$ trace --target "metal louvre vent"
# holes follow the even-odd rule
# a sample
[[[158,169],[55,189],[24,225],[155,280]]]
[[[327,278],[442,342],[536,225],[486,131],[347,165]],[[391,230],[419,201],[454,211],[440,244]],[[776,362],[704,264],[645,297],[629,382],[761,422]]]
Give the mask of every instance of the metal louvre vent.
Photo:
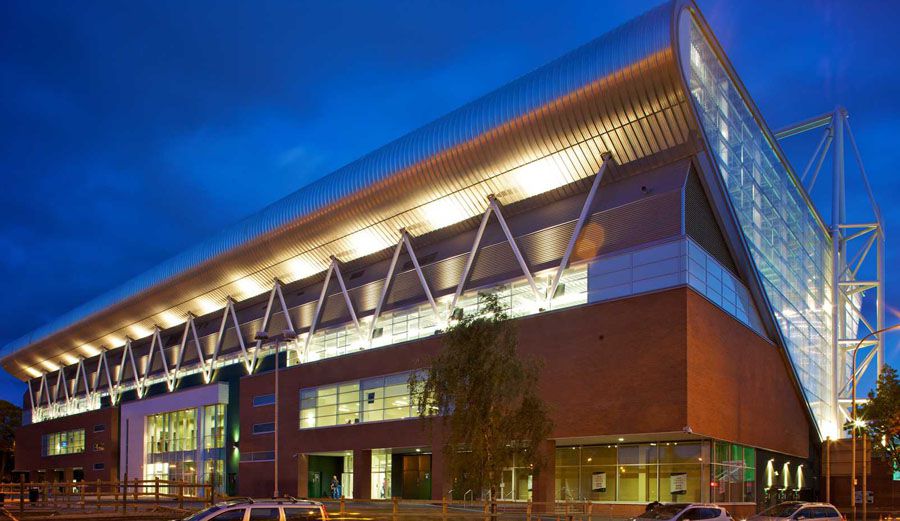
[[[696,241],[733,274],[737,275],[737,269],[711,208],[700,180],[693,168],[687,178],[685,189],[685,227],[687,235]]]

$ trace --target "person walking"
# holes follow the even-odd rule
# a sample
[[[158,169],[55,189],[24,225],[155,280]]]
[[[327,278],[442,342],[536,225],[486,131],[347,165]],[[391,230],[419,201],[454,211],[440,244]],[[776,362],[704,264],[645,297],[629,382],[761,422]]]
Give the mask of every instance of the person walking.
[[[337,475],[333,475],[330,486],[331,496],[332,499],[339,499],[340,495],[340,484],[336,476]]]

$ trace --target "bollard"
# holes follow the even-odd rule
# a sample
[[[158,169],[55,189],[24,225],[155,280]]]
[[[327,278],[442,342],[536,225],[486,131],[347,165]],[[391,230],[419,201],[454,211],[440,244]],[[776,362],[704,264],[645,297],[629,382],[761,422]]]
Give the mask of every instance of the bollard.
[[[178,486],[178,493],[179,509],[184,510],[184,483],[180,482]]]
[[[85,495],[85,488],[86,481],[82,481],[79,488],[80,498],[82,510],[83,512],[86,508]]]
[[[20,477],[20,513],[24,513],[24,498],[25,490],[24,475],[23,473]]]
[[[160,500],[159,493],[159,478],[157,475],[154,479],[154,495],[155,501],[158,507]]]
[[[587,521],[593,521],[592,510],[593,512],[593,503],[587,500],[586,505],[587,503],[586,509],[587,507]]]
[[[397,520],[398,510],[398,498],[396,497],[392,497],[392,515],[393,519]]]
[[[531,501],[529,500],[526,506],[526,521],[531,521],[532,519],[532,512],[533,506]]]
[[[133,498],[136,502],[138,499],[138,491],[139,493],[138,486],[138,479],[136,476],[133,481]]]
[[[100,510],[101,506],[101,481],[98,477],[96,487],[96,507],[98,511]]]
[[[345,497],[341,494],[339,501],[339,514],[343,516],[345,512]]]
[[[114,507],[116,512],[118,512],[120,507],[119,502],[119,491],[118,480],[116,479],[110,482],[113,490],[114,500]]]

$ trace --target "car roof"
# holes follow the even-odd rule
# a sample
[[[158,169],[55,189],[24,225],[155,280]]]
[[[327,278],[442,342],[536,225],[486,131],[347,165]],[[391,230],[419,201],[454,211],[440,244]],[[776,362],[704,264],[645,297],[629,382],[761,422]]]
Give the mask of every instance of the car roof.
[[[228,500],[223,506],[230,507],[245,506],[250,505],[259,507],[284,506],[322,506],[321,502],[309,500],[304,500],[293,498],[263,499],[243,498]]]

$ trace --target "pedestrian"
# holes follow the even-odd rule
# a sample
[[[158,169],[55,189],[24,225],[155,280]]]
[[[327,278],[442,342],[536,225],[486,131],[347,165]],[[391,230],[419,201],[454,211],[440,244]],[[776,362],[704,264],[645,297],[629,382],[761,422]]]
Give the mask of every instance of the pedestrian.
[[[340,489],[340,484],[336,476],[337,475],[333,475],[330,486],[331,492],[331,499],[339,499]]]

